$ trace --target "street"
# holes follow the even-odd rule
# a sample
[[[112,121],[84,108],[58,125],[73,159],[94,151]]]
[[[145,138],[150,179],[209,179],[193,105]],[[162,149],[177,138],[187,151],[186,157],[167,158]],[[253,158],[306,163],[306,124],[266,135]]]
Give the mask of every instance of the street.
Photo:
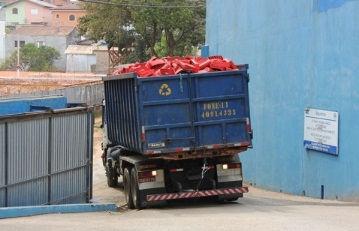
[[[23,230],[35,231],[40,230],[109,230],[138,230],[142,229],[159,231],[166,230],[277,230],[358,230],[359,224],[359,207],[355,204],[333,201],[327,201],[293,196],[251,188],[251,192],[242,199],[232,203],[219,204],[212,202],[196,202],[176,203],[163,207],[129,211],[123,206],[118,213],[57,214],[1,220],[0,225],[2,231]]]

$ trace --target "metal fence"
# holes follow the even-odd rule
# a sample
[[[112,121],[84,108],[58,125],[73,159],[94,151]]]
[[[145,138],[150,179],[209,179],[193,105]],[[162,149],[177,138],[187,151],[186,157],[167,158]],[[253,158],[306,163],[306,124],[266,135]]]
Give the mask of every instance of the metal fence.
[[[2,96],[0,98],[10,98],[14,97],[19,98],[34,97],[38,97],[58,95],[62,95],[68,98],[68,102],[75,103],[85,103],[90,106],[102,105],[102,101],[104,98],[104,89],[102,81],[101,83],[82,84],[80,85],[72,86],[61,89],[53,90],[38,91],[29,93],[22,93],[14,95]]]
[[[88,202],[92,197],[92,192],[93,120],[92,108],[79,107],[58,110],[51,112],[40,112],[8,117],[0,117],[0,207],[38,205],[51,204],[74,203],[83,203]]]

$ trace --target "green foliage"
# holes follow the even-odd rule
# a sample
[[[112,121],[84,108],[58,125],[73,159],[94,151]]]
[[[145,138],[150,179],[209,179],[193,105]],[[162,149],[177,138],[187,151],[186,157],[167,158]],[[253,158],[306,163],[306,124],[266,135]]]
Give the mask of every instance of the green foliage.
[[[156,43],[154,47],[155,53],[156,53],[158,57],[163,57],[167,55],[168,53],[168,46],[166,38],[164,34],[163,34],[159,42]]]
[[[188,8],[168,8],[146,7],[133,6],[133,4],[142,5],[194,5],[205,5],[203,0],[139,0],[135,1],[113,0],[110,3],[121,4],[125,5],[118,6],[101,4],[87,3],[84,6],[87,11],[87,15],[81,18],[79,26],[80,33],[96,41],[103,39],[109,44],[109,48],[116,46],[123,58],[123,62],[140,61],[147,59],[152,56],[183,55],[192,54],[195,48],[204,43],[204,31],[205,11],[204,7]],[[133,3],[131,7],[129,2]]]
[[[47,46],[42,46],[38,47],[34,44],[29,43],[20,48],[20,69],[28,71],[50,71],[53,69],[53,65],[54,61],[60,57],[59,52],[55,49],[51,47]],[[4,70],[17,70],[17,51],[15,51],[1,66],[0,68]]]

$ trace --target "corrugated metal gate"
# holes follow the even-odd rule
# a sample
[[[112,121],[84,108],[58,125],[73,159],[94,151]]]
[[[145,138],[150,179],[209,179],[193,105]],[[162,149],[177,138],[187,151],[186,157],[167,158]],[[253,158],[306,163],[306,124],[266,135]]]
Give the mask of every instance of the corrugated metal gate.
[[[89,202],[92,196],[92,161],[93,151],[92,147],[93,141],[93,119],[92,108],[78,107],[58,110],[51,112],[42,112],[26,114],[9,117],[0,117],[0,207],[71,203],[82,203]]]

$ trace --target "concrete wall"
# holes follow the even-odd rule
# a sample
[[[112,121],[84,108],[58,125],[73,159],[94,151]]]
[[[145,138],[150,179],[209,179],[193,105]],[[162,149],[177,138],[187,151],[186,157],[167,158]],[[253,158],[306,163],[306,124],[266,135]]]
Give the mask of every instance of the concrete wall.
[[[109,54],[107,50],[106,51],[100,50],[94,50],[94,54],[96,55],[96,67],[95,72],[98,73],[102,73],[107,74],[109,70],[109,65],[110,61],[109,58]]]
[[[96,65],[96,55],[82,54],[66,54],[67,63],[66,66],[66,72],[91,72],[91,67],[92,65]]]
[[[233,59],[238,63],[248,63],[250,67],[250,98],[252,125],[254,132],[254,149],[242,154],[245,178],[255,184],[268,189],[296,194],[303,194],[319,198],[322,184],[324,188],[325,198],[337,198],[347,200],[357,200],[359,196],[359,125],[357,121],[359,116],[359,28],[357,24],[359,17],[359,1],[343,0],[298,0],[294,1],[282,0],[226,0],[225,4],[220,0],[207,0],[206,40],[211,55],[220,54]],[[335,156],[313,151],[306,151],[303,146],[304,110],[308,107],[339,111],[339,155]]]
[[[19,37],[19,41],[25,41],[25,44],[31,43],[35,43],[35,45],[37,41],[44,41],[46,46],[49,46],[55,48],[60,54],[60,58],[54,62],[54,66],[58,69],[64,71],[66,70],[66,57],[64,53],[64,52],[67,47],[66,39],[65,37],[45,36],[28,36],[22,35]],[[10,34],[6,36],[6,57],[9,57],[16,49],[14,45],[14,43],[17,39],[17,35],[15,35]]]
[[[0,21],[0,63],[4,62],[5,58],[5,21],[1,20]]]
[[[28,36],[22,35],[18,38],[16,34],[10,34],[6,35],[6,40],[5,44],[6,48],[6,57],[9,57],[16,49],[14,45],[15,41],[19,38],[19,41],[25,41],[25,44],[30,43],[35,43],[35,45],[37,41],[44,41],[46,46],[49,46],[55,48],[60,54],[60,58],[54,62],[54,66],[59,70],[64,71],[66,70],[66,58],[65,51],[68,45],[72,44],[76,43],[74,42],[78,39],[77,35],[78,36],[77,32],[73,32],[68,36],[67,37],[61,36]]]
[[[96,73],[107,74],[108,73],[109,63],[109,58],[108,51],[106,50],[95,50],[94,49],[93,54],[66,54],[66,62],[67,60],[66,68],[66,72],[92,72]]]
[[[0,21],[5,21],[5,10],[1,4],[6,4],[1,2],[0,3]]]

